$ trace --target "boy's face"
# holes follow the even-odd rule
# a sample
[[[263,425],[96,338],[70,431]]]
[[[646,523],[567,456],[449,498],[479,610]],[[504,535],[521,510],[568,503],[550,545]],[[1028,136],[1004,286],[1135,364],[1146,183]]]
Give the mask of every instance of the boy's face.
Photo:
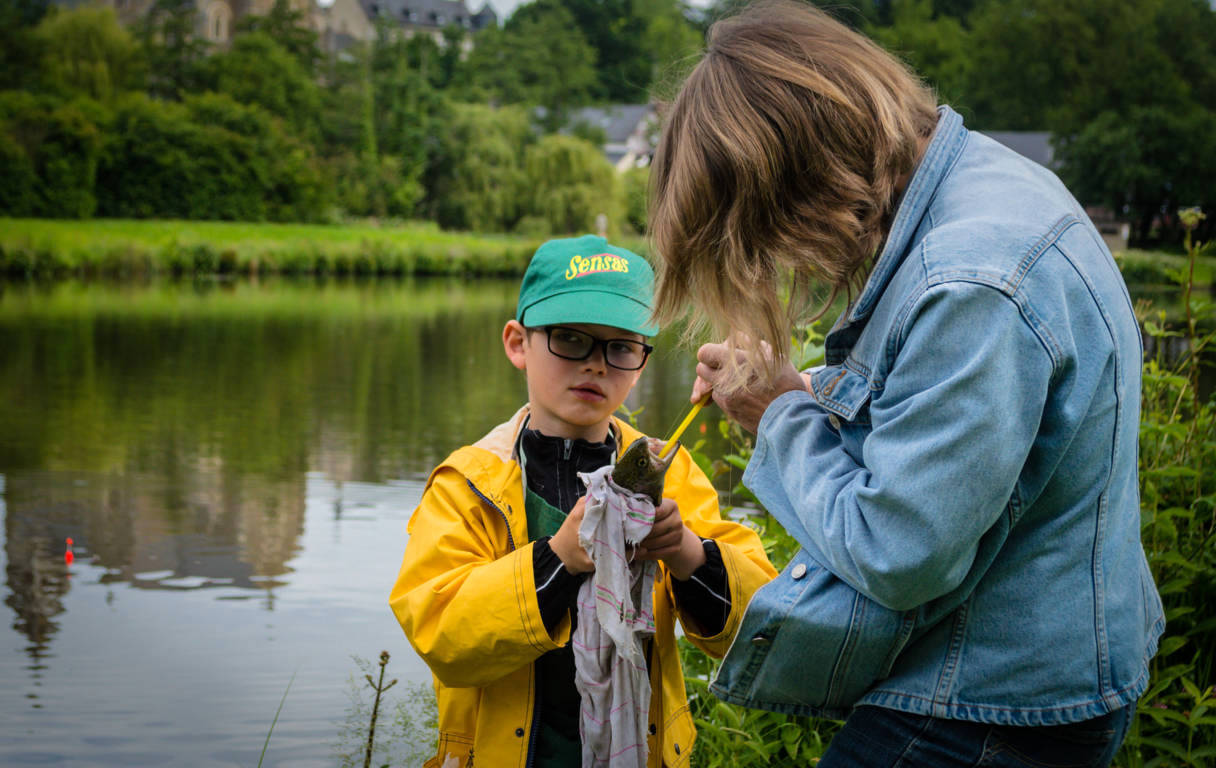
[[[503,334],[504,349],[511,363],[526,373],[531,411],[530,426],[546,435],[597,442],[606,439],[610,417],[622,404],[643,370],[622,370],[606,364],[603,345],[596,345],[586,359],[579,361],[565,359],[550,352],[547,334],[543,328],[527,329],[514,319],[506,324]],[[644,342],[644,336],[609,326],[586,324],[562,324],[600,339],[623,339]]]

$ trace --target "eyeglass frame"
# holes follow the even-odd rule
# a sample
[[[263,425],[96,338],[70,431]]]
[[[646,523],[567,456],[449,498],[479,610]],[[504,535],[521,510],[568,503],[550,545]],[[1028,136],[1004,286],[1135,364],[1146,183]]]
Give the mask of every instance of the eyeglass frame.
[[[528,331],[543,331],[546,335],[546,347],[549,352],[560,359],[579,362],[584,361],[592,357],[598,347],[601,351],[601,355],[606,365],[617,370],[628,371],[637,371],[643,368],[656,347],[641,341],[619,337],[607,338],[601,338],[582,330],[562,325],[548,325],[527,328]],[[592,345],[584,356],[576,358],[561,354],[553,350],[552,345],[552,330],[564,330],[592,338]],[[622,342],[641,346],[643,353],[641,362],[636,368],[624,368],[609,361],[608,357],[608,346],[609,342]]]

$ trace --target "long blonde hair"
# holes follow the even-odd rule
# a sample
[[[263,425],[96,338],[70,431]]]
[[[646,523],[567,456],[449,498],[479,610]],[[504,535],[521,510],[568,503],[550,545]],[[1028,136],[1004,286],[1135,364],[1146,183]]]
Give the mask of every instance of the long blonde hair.
[[[937,119],[935,94],[905,66],[868,39],[806,3],[780,0],[756,4],[710,27],[705,55],[690,73],[666,113],[651,173],[649,230],[656,266],[655,319],[665,324],[689,315],[686,339],[702,338],[709,329],[719,340],[738,332],[771,346],[772,356],[748,354],[744,363],[732,365],[718,388],[731,391],[755,375],[769,380],[787,359],[793,324],[824,313],[839,292],[856,290],[887,230],[900,181],[914,166],[920,139],[931,134]]]

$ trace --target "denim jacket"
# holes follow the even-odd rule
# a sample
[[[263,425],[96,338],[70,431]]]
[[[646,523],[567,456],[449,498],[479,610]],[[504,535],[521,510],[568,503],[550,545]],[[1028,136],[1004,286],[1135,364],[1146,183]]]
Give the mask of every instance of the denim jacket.
[[[803,548],[778,577],[756,593],[712,687],[729,701],[779,711],[840,717],[854,704],[876,705],[923,715],[1011,725],[1053,725],[1089,719],[1131,703],[1147,688],[1148,664],[1164,626],[1162,607],[1140,541],[1137,454],[1142,346],[1127,290],[1113,259],[1084,211],[1052,173],[964,126],[958,113],[942,106],[936,131],[898,206],[886,242],[860,295],[849,306],[826,337],[826,365],[813,373],[810,392],[787,392],[769,405],[758,427],[756,447],[743,481]]]

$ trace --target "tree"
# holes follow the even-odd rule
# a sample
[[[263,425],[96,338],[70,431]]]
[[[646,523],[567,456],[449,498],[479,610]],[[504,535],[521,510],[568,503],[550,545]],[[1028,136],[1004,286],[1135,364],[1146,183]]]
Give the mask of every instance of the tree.
[[[310,27],[301,11],[293,10],[287,0],[276,0],[266,15],[251,13],[246,15],[237,21],[234,30],[236,37],[246,33],[259,32],[272,39],[294,57],[302,69],[311,76],[315,75],[322,57],[316,32]]]
[[[689,69],[703,48],[703,33],[689,21],[689,8],[680,0],[653,0],[640,6],[640,10],[645,21],[644,48],[650,63],[650,77],[648,81],[647,91],[657,82],[665,81],[670,75],[679,76]]]
[[[1180,207],[1199,206],[1216,213],[1216,112],[1198,107],[1184,111],[1150,107],[1135,107],[1127,113],[1105,111],[1078,133],[1059,142],[1060,176],[1079,199],[1103,204],[1128,218],[1132,226],[1130,242],[1141,244],[1148,240],[1158,219],[1166,230],[1158,234],[1163,240],[1176,242],[1182,235],[1174,215]]]
[[[442,121],[443,130],[439,132],[439,146],[427,171],[427,203],[431,213],[443,227],[491,232],[511,231],[520,217],[526,181],[522,167],[522,156],[533,137],[527,112],[521,107],[490,107],[482,104],[450,104]]]
[[[36,41],[30,33],[31,29],[41,21],[48,7],[46,3],[35,0],[0,0],[0,90],[22,88],[33,85],[33,75],[37,70],[40,57]]]
[[[654,63],[645,48],[647,20],[641,11],[645,0],[537,0],[532,4],[519,7],[508,21],[506,26],[523,23],[534,16],[551,13],[555,7],[568,11],[576,27],[593,50],[597,82],[592,94],[596,100],[624,103],[638,103],[646,100]]]
[[[647,230],[649,178],[649,167],[635,167],[629,169],[621,176],[621,180],[623,188],[624,212],[625,219],[636,234],[645,234]]]
[[[544,137],[526,150],[524,165],[528,195],[521,228],[535,234],[576,234],[594,231],[597,214],[605,214],[613,225],[618,225],[622,214],[621,193],[615,171],[597,146],[575,137],[555,134]]]
[[[11,137],[4,126],[0,124],[0,178],[5,178],[5,183],[0,185],[0,216],[21,217],[32,215],[35,207],[35,189],[37,178],[31,161],[24,148]]]
[[[892,24],[888,26],[871,26],[866,30],[874,40],[892,53],[905,59],[913,69],[935,87],[942,101],[955,104],[965,95],[970,52],[968,33],[957,18],[943,15],[935,18],[932,0],[906,0],[895,5]]]
[[[162,98],[180,100],[184,93],[201,90],[203,74],[201,67],[209,48],[208,43],[196,34],[198,8],[193,0],[156,0],[135,29],[143,47],[148,68],[147,89],[150,94]]]
[[[313,142],[320,131],[317,123],[321,104],[318,86],[313,78],[292,54],[264,32],[254,31],[234,37],[230,50],[213,56],[208,62],[211,86],[218,92],[224,93],[243,104],[256,105],[283,119],[298,136]]]
[[[1109,205],[1117,214],[1130,216],[1135,243],[1148,239],[1159,216],[1166,225],[1160,234],[1169,239],[1174,207],[1193,204],[1212,206],[1212,104],[1216,102],[1216,12],[1203,0],[1077,0],[1068,4],[1044,0],[994,0],[972,13],[972,59],[964,105],[974,111],[973,127],[984,129],[1047,130],[1054,134],[1063,178],[1083,203]]]
[[[118,94],[141,86],[142,62],[139,49],[133,37],[120,25],[112,7],[83,6],[44,17],[34,31],[40,52],[39,82],[44,88],[65,96],[84,96],[105,103],[112,101]]]
[[[89,218],[97,207],[95,184],[104,135],[108,129],[109,115],[105,108],[90,99],[78,98],[68,101],[52,96],[13,91],[0,94],[0,125],[6,138],[3,162],[14,174],[3,176],[10,190],[5,196],[10,213],[22,212],[36,216],[58,218]]]
[[[1050,0],[997,0],[981,7],[973,16],[973,56],[968,87],[968,101],[975,114],[975,128],[1011,130],[1047,130],[1070,135],[1107,110],[1126,112],[1137,106],[1156,105],[1171,109],[1189,104],[1191,90],[1177,51],[1211,49],[1211,37],[1204,41],[1187,32],[1188,45],[1178,45],[1173,36],[1182,32],[1164,23],[1181,9],[1187,9],[1200,30],[1204,26],[1192,0],[1078,0],[1066,4]],[[1204,75],[1209,83],[1216,72]]]
[[[285,133],[280,123],[257,106],[241,105],[225,94],[188,95],[183,102],[156,102],[141,94],[130,94],[118,105],[108,147],[97,174],[98,188],[104,190],[99,212],[106,216],[238,220],[308,220],[317,218],[325,202],[325,189],[315,164],[310,146]]]
[[[373,92],[376,143],[380,152],[401,156],[406,165],[421,172],[431,148],[427,145],[435,131],[435,115],[440,109],[441,96],[430,78],[440,76],[439,48],[429,36],[417,36],[407,39],[391,32],[385,26],[379,26],[376,40],[372,43],[369,75]]]
[[[489,29],[480,33],[466,63],[467,79],[473,91],[470,96],[482,93],[498,103],[539,105],[544,108],[543,126],[552,132],[564,125],[570,110],[589,103],[597,85],[594,50],[586,41],[568,10],[559,3],[545,0],[518,9],[503,30]]]

